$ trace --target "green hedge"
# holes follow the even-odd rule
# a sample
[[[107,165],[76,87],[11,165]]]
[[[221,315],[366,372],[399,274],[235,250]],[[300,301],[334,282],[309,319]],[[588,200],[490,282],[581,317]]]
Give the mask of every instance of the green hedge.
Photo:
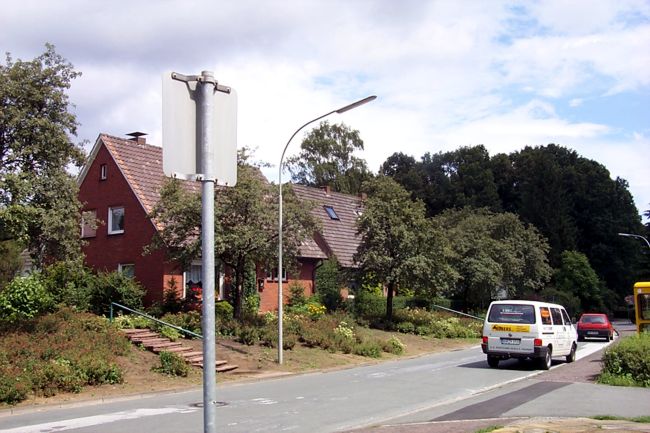
[[[614,385],[635,386],[650,387],[650,333],[645,332],[638,335],[624,338],[618,343],[607,349],[603,358],[603,369],[599,382]]]

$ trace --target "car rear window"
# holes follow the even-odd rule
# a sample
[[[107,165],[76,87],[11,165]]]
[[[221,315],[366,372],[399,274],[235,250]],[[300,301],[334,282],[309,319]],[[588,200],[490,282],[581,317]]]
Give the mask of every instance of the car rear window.
[[[514,323],[531,324],[535,323],[535,317],[533,305],[511,304],[494,304],[491,308],[488,317],[488,322],[501,323]]]
[[[581,320],[584,323],[602,324],[606,324],[605,318],[601,316],[583,316]]]

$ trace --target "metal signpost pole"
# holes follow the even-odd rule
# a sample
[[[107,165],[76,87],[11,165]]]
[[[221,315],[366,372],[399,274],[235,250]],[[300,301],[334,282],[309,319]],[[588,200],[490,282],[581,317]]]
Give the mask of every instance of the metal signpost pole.
[[[200,149],[202,202],[201,225],[202,257],[202,322],[203,344],[203,385],[204,433],[216,433],[216,359],[215,328],[215,276],[214,269],[215,265],[214,250],[214,200],[215,182],[212,164],[213,158],[210,142],[212,135],[212,106],[216,83],[212,72],[203,70],[197,84],[197,92],[199,99],[197,106],[197,113],[198,127],[197,131],[198,149]]]
[[[199,75],[186,75],[175,72],[163,73],[163,171],[167,177],[201,181],[202,207],[201,213],[202,283],[203,383],[204,433],[216,433],[216,364],[215,309],[216,298],[215,289],[215,255],[214,210],[215,186],[234,187],[237,182],[237,166],[236,129],[237,98],[234,89],[219,84],[211,71],[204,71]]]

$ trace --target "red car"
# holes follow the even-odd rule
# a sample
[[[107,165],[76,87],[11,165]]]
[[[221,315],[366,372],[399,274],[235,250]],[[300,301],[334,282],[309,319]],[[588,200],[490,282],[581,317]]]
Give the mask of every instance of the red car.
[[[577,324],[578,341],[582,341],[586,338],[604,338],[609,340],[613,340],[614,333],[614,329],[606,314],[594,313],[588,313],[581,316]]]

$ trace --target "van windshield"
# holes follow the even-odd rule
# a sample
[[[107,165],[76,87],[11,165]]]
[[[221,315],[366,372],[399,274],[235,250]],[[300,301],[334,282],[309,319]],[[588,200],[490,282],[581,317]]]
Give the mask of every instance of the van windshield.
[[[489,322],[502,323],[510,323],[535,324],[535,317],[533,305],[511,304],[493,304],[489,313],[488,320]]]

